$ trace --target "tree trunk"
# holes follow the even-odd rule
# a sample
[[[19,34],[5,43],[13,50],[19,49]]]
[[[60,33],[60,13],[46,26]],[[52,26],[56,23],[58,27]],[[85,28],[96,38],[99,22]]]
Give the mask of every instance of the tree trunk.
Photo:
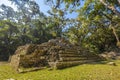
[[[118,36],[114,27],[111,27],[113,31],[113,33],[116,38],[117,42],[117,45],[120,49],[120,41]]]
[[[115,35],[117,42],[120,42],[118,35],[117,36],[116,31],[114,27],[111,27],[113,31],[114,36]]]

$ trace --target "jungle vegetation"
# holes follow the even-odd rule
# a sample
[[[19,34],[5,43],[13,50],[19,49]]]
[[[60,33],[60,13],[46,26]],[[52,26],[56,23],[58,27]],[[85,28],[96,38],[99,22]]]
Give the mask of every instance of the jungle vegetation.
[[[2,56],[2,60],[8,60],[9,56],[13,55],[17,47],[23,45],[31,43],[35,44],[39,44],[58,37],[62,37],[68,40],[73,44],[77,45],[94,53],[99,54],[105,51],[108,51],[112,49],[119,48],[120,46],[120,1],[118,0],[45,0],[45,4],[50,6],[52,8],[48,11],[49,15],[50,16],[48,16],[41,12],[39,5],[33,0],[8,0],[13,4],[17,6],[17,10],[15,10],[11,7],[7,5],[2,4],[1,6],[0,4],[0,55]],[[69,18],[65,16],[74,12],[78,14],[79,15],[75,18]]]

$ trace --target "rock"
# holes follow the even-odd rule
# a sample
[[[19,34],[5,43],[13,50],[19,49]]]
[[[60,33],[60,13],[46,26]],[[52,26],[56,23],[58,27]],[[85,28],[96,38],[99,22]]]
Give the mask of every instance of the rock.
[[[117,55],[117,53],[112,51],[108,52],[105,52],[99,55],[100,57],[106,59],[106,60],[113,59],[113,60],[116,59]]]
[[[117,55],[116,60],[120,60],[120,56],[118,56]]]
[[[113,62],[106,63],[109,65],[116,66],[118,65],[114,62]]]
[[[100,57],[107,60],[112,60],[110,59],[115,60],[120,60],[120,53],[119,52],[111,51],[109,52],[105,52],[99,55]]]
[[[12,78],[8,79],[5,80],[16,80]]]
[[[117,56],[116,52],[110,52],[107,54],[108,58],[115,59],[116,55]]]

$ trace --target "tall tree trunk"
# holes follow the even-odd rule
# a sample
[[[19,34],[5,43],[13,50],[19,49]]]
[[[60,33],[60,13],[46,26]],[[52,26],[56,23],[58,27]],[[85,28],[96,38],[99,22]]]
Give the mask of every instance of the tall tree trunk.
[[[111,27],[113,31],[114,36],[115,35],[117,42],[119,42],[120,41],[118,35],[117,36],[116,31],[114,27]]]
[[[120,49],[120,41],[118,36],[114,27],[111,27],[113,31],[113,33],[116,38],[117,42],[117,45]]]

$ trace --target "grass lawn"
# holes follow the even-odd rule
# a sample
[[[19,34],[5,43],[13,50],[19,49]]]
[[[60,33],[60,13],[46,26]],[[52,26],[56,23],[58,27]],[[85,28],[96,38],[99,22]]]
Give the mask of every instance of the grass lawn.
[[[0,65],[0,80],[6,80],[11,78],[17,80],[120,80],[120,61],[115,61],[117,64],[117,66],[114,66],[106,64],[98,64],[100,63],[92,64],[85,64],[73,67],[60,70],[52,70],[50,71],[47,69],[31,72],[23,73],[16,73],[8,64],[4,64]]]

